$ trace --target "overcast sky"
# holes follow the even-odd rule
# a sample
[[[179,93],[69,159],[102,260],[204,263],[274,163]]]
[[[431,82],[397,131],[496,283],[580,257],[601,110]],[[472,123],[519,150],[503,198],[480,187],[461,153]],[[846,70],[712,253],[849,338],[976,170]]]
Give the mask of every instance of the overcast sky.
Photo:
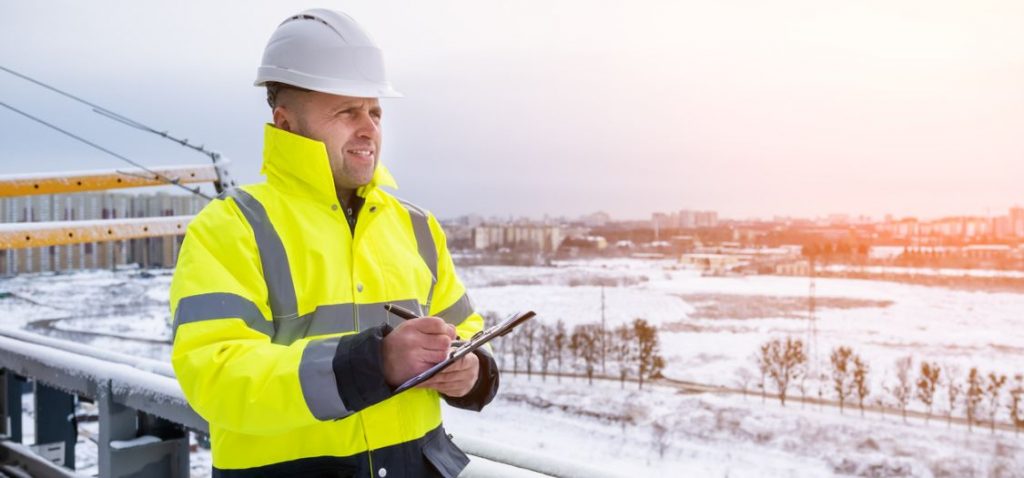
[[[842,213],[928,216],[997,213],[1024,201],[1024,6],[1020,0],[836,1],[832,0],[600,1],[591,0],[288,2],[70,2],[0,0],[0,64],[56,85],[133,118],[217,149],[233,160],[233,173],[247,182],[259,181],[263,123],[270,118],[261,90],[251,86],[266,39],[285,16],[311,6],[336,7],[354,16],[382,46],[392,82],[407,98],[385,100],[383,159],[397,176],[400,195],[447,217],[470,213],[489,215],[576,215],[604,209],[617,218],[643,218],[658,210],[711,209],[733,218]],[[0,72],[0,101],[32,112],[148,165],[198,163],[205,157],[107,120],[74,103]],[[119,162],[0,109],[0,174],[119,167]]]

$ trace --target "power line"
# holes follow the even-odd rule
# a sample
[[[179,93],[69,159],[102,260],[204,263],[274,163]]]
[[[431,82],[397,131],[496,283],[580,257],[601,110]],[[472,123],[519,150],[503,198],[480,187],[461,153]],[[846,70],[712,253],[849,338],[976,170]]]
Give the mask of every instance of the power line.
[[[178,138],[169,134],[167,131],[161,131],[151,127],[91,102],[24,74],[0,65],[0,69],[8,73],[64,96],[68,98],[91,107],[93,112],[112,120],[116,121],[131,127],[137,129],[157,135],[208,156],[216,162],[218,158],[215,152],[205,149],[204,145],[196,145],[188,142],[188,139]]]
[[[178,187],[211,201],[211,197],[201,192],[198,187],[192,188],[186,186],[180,183],[178,178],[170,178],[160,173],[153,171],[139,163],[99,145],[39,118],[5,103],[0,101],[1,106],[50,128],[59,132],[96,149],[122,160],[151,174],[157,179]]]

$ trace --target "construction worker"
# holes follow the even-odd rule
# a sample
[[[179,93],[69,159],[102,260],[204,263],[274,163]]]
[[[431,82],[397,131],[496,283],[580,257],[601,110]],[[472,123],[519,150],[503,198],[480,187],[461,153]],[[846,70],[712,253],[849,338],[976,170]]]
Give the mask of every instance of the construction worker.
[[[380,50],[354,20],[340,12],[313,8],[288,18],[278,26],[266,46],[255,84],[266,88],[274,124],[266,124],[263,167],[267,182],[228,190],[206,207],[188,226],[171,288],[171,307],[174,324],[173,365],[184,394],[193,408],[210,423],[214,476],[357,476],[361,477],[456,476],[469,461],[442,428],[440,398],[457,407],[478,411],[491,401],[498,388],[497,368],[489,351],[474,352],[418,387],[395,395],[395,387],[446,357],[454,338],[469,338],[484,327],[455,272],[442,229],[433,215],[380,189],[397,185],[381,161],[381,107],[377,98],[399,96],[386,79]],[[383,309],[387,302],[401,305],[425,317],[404,321]]]

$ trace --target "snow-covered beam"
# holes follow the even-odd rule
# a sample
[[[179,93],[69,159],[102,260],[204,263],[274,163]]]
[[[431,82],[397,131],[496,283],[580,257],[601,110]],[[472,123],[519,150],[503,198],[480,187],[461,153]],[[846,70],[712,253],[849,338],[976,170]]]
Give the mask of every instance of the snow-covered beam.
[[[34,452],[28,446],[6,440],[0,441],[0,454],[3,458],[3,463],[8,473],[3,476],[25,476],[55,478],[80,478],[84,476],[51,463]],[[25,475],[15,474],[20,471]]]
[[[153,237],[183,235],[189,222],[195,216],[168,216],[164,217],[132,218],[107,220],[7,223],[0,224],[0,249],[17,249],[83,243]]]
[[[187,166],[169,166],[148,168],[144,170],[139,168],[121,168],[117,169],[36,174],[0,175],[0,197],[7,197],[78,192],[165,185],[170,180],[182,184],[217,182],[218,178],[215,165],[191,165]]]
[[[188,428],[204,432],[208,431],[207,423],[189,407],[176,379],[132,367],[47,346],[0,336],[0,367],[25,377],[29,377],[63,391],[92,398],[98,398],[100,388],[109,388],[117,403],[181,424]]]
[[[5,327],[0,327],[0,336],[17,340],[26,343],[36,344],[118,364],[128,365],[141,370],[169,377],[176,378],[170,362],[129,355],[105,348],[100,348],[72,341],[46,336],[20,329]]]
[[[462,435],[453,438],[454,442],[469,455],[476,456],[527,472],[532,475],[519,475],[506,472],[495,476],[533,476],[537,473],[542,475],[572,478],[614,478],[620,476],[589,464],[576,462],[547,454],[540,453],[516,447],[504,443],[500,437],[484,439]]]

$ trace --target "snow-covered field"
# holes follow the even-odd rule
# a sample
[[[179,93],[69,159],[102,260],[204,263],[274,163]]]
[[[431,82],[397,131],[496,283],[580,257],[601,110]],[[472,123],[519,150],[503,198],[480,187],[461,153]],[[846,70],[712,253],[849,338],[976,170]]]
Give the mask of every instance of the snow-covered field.
[[[910,425],[870,412],[863,420],[855,410],[842,416],[833,408],[820,409],[791,402],[786,408],[737,395],[681,394],[669,387],[620,391],[618,383],[599,383],[593,388],[572,381],[544,384],[506,375],[497,401],[481,415],[446,408],[446,421],[453,434],[492,440],[584,463],[627,476],[652,473],[658,476],[1024,476],[1024,440],[1004,431],[975,430],[912,419]],[[478,310],[505,314],[524,309],[535,309],[541,322],[563,320],[569,325],[600,321],[602,284],[605,296],[605,316],[610,327],[642,317],[659,326],[667,378],[736,387],[739,368],[755,369],[751,356],[766,339],[790,335],[812,342],[807,314],[808,278],[770,276],[706,277],[668,261],[617,260],[559,262],[553,267],[474,266],[459,269]],[[980,292],[877,281],[818,278],[816,285],[817,346],[810,354],[823,368],[833,346],[848,345],[869,361],[874,391],[894,374],[894,360],[905,355],[958,367],[962,376],[971,366],[1011,375],[1024,372],[1024,294]],[[170,272],[127,270],[21,276],[0,280],[0,291],[15,294],[0,300],[0,323],[137,355],[165,360],[169,355],[166,299]],[[658,453],[654,437],[661,428],[665,453]]]
[[[808,278],[775,276],[703,277],[697,271],[678,268],[673,262],[620,260],[564,263],[552,268],[476,267],[462,273],[478,309],[495,311],[502,315],[527,307],[536,311],[541,321],[564,320],[568,325],[601,320],[601,286],[580,284],[616,278],[634,284],[622,287],[605,287],[605,316],[610,327],[640,317],[659,325],[667,364],[665,375],[672,378],[734,387],[737,367],[754,368],[752,356],[767,338],[793,336],[812,344],[807,310]],[[976,365],[984,372],[995,371],[1010,375],[1024,372],[1024,294],[967,291],[881,281],[819,278],[816,282],[817,349],[812,351],[823,367],[833,346],[849,345],[869,361],[878,380],[904,355],[959,367],[963,372]]]
[[[619,476],[728,477],[821,477],[825,476],[916,477],[1024,477],[1024,440],[1002,432],[991,436],[988,431],[969,433],[956,426],[949,430],[942,420],[901,422],[897,416],[869,413],[863,418],[854,410],[841,415],[833,409],[789,404],[784,409],[772,400],[763,405],[758,397],[681,394],[671,387],[657,386],[638,392],[634,386],[622,391],[616,382],[597,382],[589,388],[583,380],[565,380],[559,385],[550,376],[547,381],[505,375],[498,399],[482,413],[445,409],[445,421],[450,433],[503,441],[513,447],[573,460]],[[592,419],[591,413],[600,413],[606,418]]]

